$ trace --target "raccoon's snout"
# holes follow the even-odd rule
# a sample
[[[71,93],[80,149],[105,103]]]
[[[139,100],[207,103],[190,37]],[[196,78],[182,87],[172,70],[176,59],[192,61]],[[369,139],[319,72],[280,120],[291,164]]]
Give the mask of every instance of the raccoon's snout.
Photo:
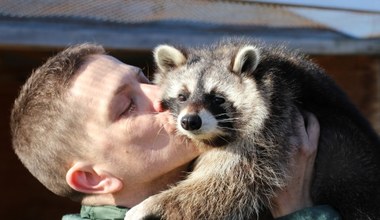
[[[202,125],[202,119],[196,114],[192,114],[190,115],[186,115],[181,118],[181,125],[183,129],[190,131],[194,130],[198,130]]]

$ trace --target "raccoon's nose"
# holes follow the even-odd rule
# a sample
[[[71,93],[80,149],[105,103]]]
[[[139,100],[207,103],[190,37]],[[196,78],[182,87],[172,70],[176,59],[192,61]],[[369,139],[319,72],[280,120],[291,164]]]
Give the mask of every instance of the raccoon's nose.
[[[197,115],[186,115],[182,117],[181,121],[181,125],[185,130],[189,130],[189,131],[193,130],[197,130],[201,127],[202,123],[202,122],[201,118]]]

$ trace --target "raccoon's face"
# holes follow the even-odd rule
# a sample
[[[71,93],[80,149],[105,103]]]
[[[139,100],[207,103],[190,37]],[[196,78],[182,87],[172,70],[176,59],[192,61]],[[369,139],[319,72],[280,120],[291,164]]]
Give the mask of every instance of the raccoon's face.
[[[163,90],[163,96],[162,101],[163,107],[170,110],[175,118],[177,130],[182,134],[187,136],[193,140],[204,143],[209,146],[216,147],[224,146],[238,138],[243,136],[245,131],[251,129],[246,126],[262,126],[263,116],[267,114],[264,101],[256,91],[254,79],[245,76],[255,70],[259,60],[259,54],[257,49],[252,46],[248,46],[241,48],[236,52],[229,52],[224,49],[219,51],[199,50],[190,51],[187,53],[167,45],[157,46],[154,53],[155,60],[159,70],[155,77],[155,81]]]
[[[208,90],[198,83],[198,87],[194,88],[190,88],[185,85],[182,87],[178,87],[177,96],[169,97],[163,100],[163,105],[172,112],[176,120],[176,126],[178,131],[192,139],[199,141],[211,146],[221,146],[226,144],[232,140],[232,138],[236,136],[236,129],[237,125],[234,122],[233,118],[237,118],[239,114],[231,102],[226,95],[214,89]]]

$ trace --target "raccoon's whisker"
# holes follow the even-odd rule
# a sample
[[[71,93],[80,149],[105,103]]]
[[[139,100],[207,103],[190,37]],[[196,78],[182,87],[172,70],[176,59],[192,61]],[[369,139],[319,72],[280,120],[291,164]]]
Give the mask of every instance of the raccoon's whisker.
[[[238,131],[243,132],[247,130],[243,129],[234,128],[224,127],[218,127],[218,129],[228,130],[233,131]]]
[[[227,116],[231,116],[235,114],[237,114],[237,112],[230,112],[228,113],[222,113],[214,115],[216,117]]]
[[[175,118],[177,118],[178,114],[171,112],[168,113]]]
[[[188,139],[184,138],[183,138],[181,143],[182,147],[183,145],[186,146],[188,145]]]
[[[227,113],[222,113],[214,115],[216,117],[227,115]]]
[[[234,122],[240,120],[240,118],[229,118],[225,119],[218,119],[219,122]]]
[[[197,148],[201,148],[202,146],[203,145],[199,142],[197,142],[196,145]]]
[[[165,124],[163,124],[157,132],[154,138],[154,142],[152,143],[156,143],[156,141],[161,132],[164,128]]]
[[[247,131],[245,129],[241,129],[232,127],[223,127],[218,125],[216,128],[217,129],[223,131],[223,130],[238,131],[242,132]]]
[[[226,143],[230,144],[231,142],[224,138],[220,135],[217,135],[217,137],[218,137],[226,142]]]
[[[228,112],[225,112],[221,113],[214,116],[221,116],[226,115],[237,114],[237,112],[231,112],[233,111],[226,113]]]
[[[237,120],[241,118],[222,118],[217,120],[220,120],[218,121],[227,120]]]
[[[186,138],[186,139],[183,140],[186,142],[186,145],[189,145],[190,140]]]
[[[222,116],[213,116],[218,120],[237,120],[240,118],[236,118],[228,117],[222,118]]]
[[[229,117],[225,118],[220,118],[217,120],[239,120],[242,118],[238,117]],[[215,116],[215,118],[222,117],[220,116]]]
[[[159,135],[164,128],[166,124],[170,124],[170,122],[166,122],[168,123],[163,124],[158,131],[156,135],[156,137]]]
[[[173,118],[172,122],[174,123],[172,124],[176,124],[178,116],[178,114],[172,113],[171,112],[169,113],[172,118]]]

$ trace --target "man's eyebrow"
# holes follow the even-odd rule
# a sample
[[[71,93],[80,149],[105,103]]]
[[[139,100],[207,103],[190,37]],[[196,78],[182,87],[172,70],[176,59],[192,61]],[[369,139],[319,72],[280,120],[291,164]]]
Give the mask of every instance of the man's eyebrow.
[[[121,93],[130,87],[131,86],[127,84],[123,84],[119,86],[114,92],[110,102],[108,104],[108,115],[109,119],[114,120],[115,118],[115,114],[114,116],[115,110],[111,111],[112,107],[113,106],[117,103],[114,102],[117,100],[117,95]]]

